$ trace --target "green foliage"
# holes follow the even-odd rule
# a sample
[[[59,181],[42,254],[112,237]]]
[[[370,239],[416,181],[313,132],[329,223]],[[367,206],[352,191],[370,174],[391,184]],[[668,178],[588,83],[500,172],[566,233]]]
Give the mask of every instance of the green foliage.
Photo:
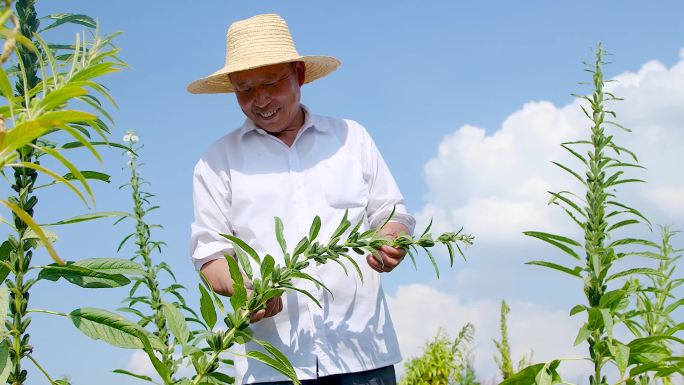
[[[654,243],[641,239],[620,237],[617,230],[639,223],[650,225],[647,219],[637,210],[621,202],[616,190],[624,184],[644,181],[624,175],[628,169],[641,168],[634,153],[616,143],[613,136],[606,131],[610,127],[629,131],[613,120],[617,114],[607,109],[606,103],[621,100],[606,90],[603,72],[605,49],[599,44],[594,63],[587,65],[586,71],[592,74],[593,93],[589,96],[578,96],[587,104],[580,107],[590,121],[590,134],[588,139],[565,143],[561,146],[580,162],[579,169],[556,162],[554,164],[580,182],[582,193],[574,193],[569,191],[551,192],[551,204],[561,207],[583,234],[583,243],[565,236],[530,230],[524,234],[548,243],[572,258],[573,266],[547,261],[533,261],[528,264],[544,266],[579,278],[587,303],[576,305],[571,311],[572,315],[585,313],[586,321],[579,330],[575,343],[587,342],[593,371],[588,380],[590,385],[608,385],[605,367],[610,364],[618,370],[618,382],[634,383],[634,376],[641,373],[652,373],[658,378],[673,372],[682,372],[681,360],[663,354],[662,343],[675,337],[660,334],[630,341],[617,340],[614,329],[622,324],[630,325],[636,312],[629,310],[631,296],[638,291],[638,285],[631,281],[616,287],[617,278],[654,277],[662,276],[661,272],[644,265],[624,270],[617,270],[617,262],[627,256],[644,255],[633,247],[658,247]],[[534,365],[507,379],[503,384],[522,383],[552,384],[561,381],[556,372],[558,360],[545,364]],[[587,149],[585,156],[580,148]]]
[[[677,294],[676,289],[683,283],[684,279],[675,276],[676,268],[676,263],[681,257],[682,249],[675,249],[670,239],[678,233],[667,227],[661,227],[661,242],[654,251],[646,251],[645,254],[658,260],[658,275],[647,275],[647,283],[641,284],[635,279],[638,288],[633,294],[636,305],[631,317],[626,320],[626,324],[639,341],[644,338],[651,337],[675,337],[684,327],[682,323],[678,323],[675,317],[679,308],[684,304],[684,300]],[[684,364],[681,357],[682,341],[674,338],[659,338],[654,341],[656,346],[648,345],[650,355],[662,355],[663,361],[670,361],[674,367],[666,367],[657,369],[656,374],[644,372],[642,368],[634,368],[629,374],[637,377],[640,384],[655,384],[658,371],[662,374],[662,381],[666,384],[671,382],[667,372],[681,372],[684,368]]]
[[[512,357],[508,339],[507,316],[510,310],[506,302],[502,300],[500,314],[500,329],[501,339],[500,341],[494,340],[493,341],[500,356],[494,356],[494,359],[502,375],[502,379],[505,380],[514,374],[515,372],[512,361]],[[518,363],[518,370],[520,370],[524,367],[530,365],[531,357],[531,353],[530,356],[524,355],[523,356]]]
[[[11,188],[16,194],[0,201],[11,213],[14,219],[11,223],[4,220],[14,232],[0,247],[0,275],[10,292],[7,322],[3,322],[3,337],[0,345],[0,379],[13,384],[24,384],[28,373],[21,363],[29,359],[47,378],[50,383],[67,383],[61,380],[54,381],[32,356],[33,348],[30,344],[29,326],[31,322],[29,312],[60,313],[28,308],[31,287],[40,279],[55,280],[61,278],[84,287],[116,287],[129,282],[112,259],[87,260],[76,262],[66,262],[59,258],[52,244],[56,238],[53,232],[33,220],[38,201],[34,193],[39,175],[47,176],[55,182],[46,185],[63,184],[87,205],[94,202],[94,197],[87,179],[108,180],[107,174],[79,170],[64,153],[66,147],[61,147],[54,141],[68,138],[69,143],[78,143],[100,161],[100,156],[90,139],[93,134],[100,135],[105,143],[109,128],[98,116],[109,117],[98,98],[103,97],[111,101],[111,97],[103,86],[97,82],[101,76],[117,71],[125,65],[115,57],[117,50],[111,44],[111,37],[102,38],[94,34],[91,39],[78,38],[75,45],[66,47],[67,54],[59,56],[37,33],[40,23],[35,11],[35,0],[19,0],[16,4],[16,15],[10,10],[11,1],[4,1],[0,19],[3,51],[0,57],[0,64],[10,63],[9,71],[0,67],[0,95],[5,101],[0,107],[0,171],[5,176],[11,170],[14,178]],[[33,251],[41,243],[56,263],[47,267],[32,266]],[[91,214],[51,224],[54,226],[105,217],[111,214]],[[65,168],[66,174],[41,166],[42,157],[48,157]],[[80,104],[95,113],[74,109],[73,104]],[[15,77],[13,92],[10,76]]]
[[[469,345],[472,341],[474,333],[474,328],[472,324],[466,324],[460,331],[458,336],[452,341],[444,329],[439,329],[437,335],[425,345],[422,356],[410,359],[405,365],[406,372],[399,382],[400,385],[426,385],[479,384],[476,379],[468,356]]]

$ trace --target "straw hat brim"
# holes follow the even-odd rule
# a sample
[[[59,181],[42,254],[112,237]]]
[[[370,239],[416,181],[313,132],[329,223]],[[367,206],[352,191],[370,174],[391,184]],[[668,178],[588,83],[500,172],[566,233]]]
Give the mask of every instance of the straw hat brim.
[[[262,62],[254,65],[226,66],[208,76],[190,83],[187,88],[190,93],[197,94],[230,93],[235,92],[228,76],[231,73],[247,70],[270,65],[300,61],[304,62],[306,67],[304,83],[308,83],[325,76],[336,70],[340,66],[340,61],[334,57],[326,56],[301,56],[286,60],[280,60],[266,63]]]

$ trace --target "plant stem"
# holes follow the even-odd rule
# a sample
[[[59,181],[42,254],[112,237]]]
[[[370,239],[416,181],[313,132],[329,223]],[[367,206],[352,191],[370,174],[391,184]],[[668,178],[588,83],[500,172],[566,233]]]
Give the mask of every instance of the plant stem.
[[[592,309],[598,309],[606,288],[603,272],[609,268],[611,262],[604,245],[604,241],[607,233],[607,224],[605,213],[607,195],[606,191],[605,168],[605,156],[603,151],[612,139],[605,137],[603,125],[605,118],[603,87],[604,83],[602,70],[604,50],[600,44],[597,49],[593,72],[594,91],[591,104],[592,112],[592,128],[591,141],[593,145],[593,153],[590,153],[587,174],[587,185],[586,200],[588,207],[586,211],[587,219],[584,236],[585,242],[586,261],[589,272],[584,289],[589,305]],[[591,385],[603,384],[602,373],[603,359],[599,348],[605,339],[605,327],[600,327],[592,331],[589,343],[590,355],[594,364],[594,374],[590,381]]]
[[[26,309],[26,313],[43,313],[48,314],[61,316],[68,317],[69,315],[65,313],[54,311],[42,309],[28,309],[27,311]]]
[[[11,261],[14,280],[7,278],[6,283],[11,292],[9,312],[12,321],[6,324],[12,337],[10,348],[10,358],[13,365],[7,382],[14,385],[22,384],[26,381],[27,371],[22,368],[21,360],[30,354],[32,348],[29,344],[29,336],[26,332],[31,320],[26,314],[29,298],[29,289],[36,280],[23,278],[28,271],[31,262],[33,245],[32,241],[25,239],[29,228],[20,218],[13,214],[14,222],[18,238],[16,242],[15,252]],[[14,167],[14,174],[15,183],[12,187],[18,196],[9,198],[29,215],[33,217],[33,209],[37,202],[37,198],[31,194],[38,174],[35,170],[21,167]],[[18,45],[18,57],[24,65],[26,77],[26,84],[21,77],[16,84],[17,94],[23,96],[26,90],[31,89],[39,83],[37,54]],[[35,10],[35,0],[17,0],[16,9],[19,20],[21,35],[31,38],[38,29],[39,23]],[[36,158],[32,146],[26,146],[18,150],[19,158],[22,162],[39,163]]]
[[[45,376],[48,380],[50,384],[53,384],[54,382],[47,372],[43,369],[33,357],[30,354],[26,356],[28,357],[33,363]]]
[[[151,306],[154,313],[153,319],[157,330],[155,333],[166,347],[166,350],[160,352],[162,356],[162,361],[170,373],[169,377],[172,378],[175,371],[175,367],[172,356],[174,348],[174,344],[171,340],[169,331],[165,316],[162,309],[162,300],[157,277],[157,272],[152,262],[151,256],[152,248],[150,244],[150,232],[149,225],[143,220],[146,213],[145,206],[146,201],[141,194],[140,187],[142,180],[138,171],[135,155],[131,155],[130,164],[131,175],[130,180],[130,184],[132,191],[132,197],[134,204],[134,212],[136,220],[136,234],[138,250],[137,253],[142,259],[146,270],[145,278],[145,283],[150,291],[151,299]]]
[[[222,346],[217,348],[208,360],[204,368],[196,374],[192,382],[192,385],[198,385],[203,378],[210,372],[210,368],[214,367],[221,353],[226,350],[221,347],[228,346],[234,337],[237,330],[237,326],[234,326],[223,335],[222,340]],[[241,319],[243,319],[250,314],[249,310],[243,309],[241,313]]]

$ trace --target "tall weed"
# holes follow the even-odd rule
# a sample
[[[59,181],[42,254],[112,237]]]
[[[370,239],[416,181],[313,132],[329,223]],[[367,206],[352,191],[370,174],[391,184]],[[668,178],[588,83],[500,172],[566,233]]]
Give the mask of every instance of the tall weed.
[[[586,302],[573,306],[569,315],[585,314],[585,320],[577,335],[575,345],[587,341],[591,373],[587,381],[591,385],[604,385],[610,383],[635,383],[634,377],[642,373],[651,373],[658,377],[672,370],[682,372],[681,358],[649,353],[660,348],[663,340],[680,341],[676,337],[662,334],[628,340],[618,340],[615,331],[617,326],[626,323],[635,314],[629,310],[630,300],[638,286],[629,281],[621,285],[620,279],[642,276],[650,277],[662,275],[658,270],[648,267],[643,258],[640,262],[645,266],[619,270],[617,262],[628,256],[645,256],[634,248],[658,246],[652,242],[641,239],[620,236],[617,230],[639,223],[650,224],[643,214],[621,201],[617,190],[624,185],[644,181],[626,176],[627,170],[643,168],[633,152],[617,144],[608,129],[629,130],[614,121],[616,114],[607,108],[607,103],[620,99],[606,90],[603,70],[606,52],[600,44],[595,51],[595,61],[587,66],[586,71],[592,74],[593,93],[589,96],[579,96],[583,101],[582,110],[590,122],[589,138],[560,145],[579,162],[580,167],[573,167],[557,162],[553,163],[580,183],[581,191],[575,192],[567,191],[551,192],[551,203],[561,207],[583,234],[582,242],[566,236],[536,231],[526,231],[526,235],[539,239],[557,248],[572,264],[544,261],[533,261],[528,264],[543,266],[576,278],[581,284]],[[561,360],[533,365],[508,378],[503,384],[531,383],[546,384],[563,382],[557,370]],[[618,377],[609,381],[606,366],[616,367]]]

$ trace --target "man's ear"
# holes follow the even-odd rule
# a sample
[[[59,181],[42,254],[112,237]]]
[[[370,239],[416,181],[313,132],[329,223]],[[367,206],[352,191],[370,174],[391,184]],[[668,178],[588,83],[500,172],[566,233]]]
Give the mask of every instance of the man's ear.
[[[295,72],[296,72],[298,82],[301,87],[304,84],[306,71],[306,67],[304,62],[299,61],[294,63],[293,62]]]

